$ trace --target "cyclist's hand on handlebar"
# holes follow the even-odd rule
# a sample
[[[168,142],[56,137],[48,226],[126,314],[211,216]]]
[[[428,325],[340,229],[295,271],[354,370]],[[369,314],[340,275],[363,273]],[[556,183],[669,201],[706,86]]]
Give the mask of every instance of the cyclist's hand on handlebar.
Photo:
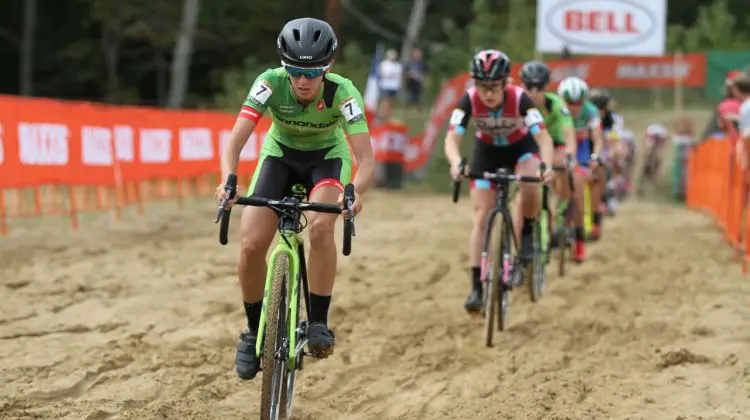
[[[355,199],[352,205],[352,211],[354,212],[354,216],[358,215],[361,212],[363,205],[360,194],[354,191],[354,195]],[[339,196],[338,200],[338,204],[340,205],[342,209],[345,209],[344,202],[344,196],[343,191]]]
[[[545,166],[544,170],[541,175],[543,183],[547,184],[551,183],[554,179],[556,175],[553,169],[553,167],[550,163],[550,165]]]
[[[215,200],[217,205],[221,203],[221,202],[227,195],[225,184],[221,183],[216,189],[215,194]],[[241,186],[238,185],[236,188],[236,192],[234,198],[228,202],[228,207],[234,204],[238,199],[244,195],[244,191]]]
[[[450,174],[452,178],[453,179],[457,179],[461,174],[463,168],[460,160],[459,162],[451,163],[450,168]]]

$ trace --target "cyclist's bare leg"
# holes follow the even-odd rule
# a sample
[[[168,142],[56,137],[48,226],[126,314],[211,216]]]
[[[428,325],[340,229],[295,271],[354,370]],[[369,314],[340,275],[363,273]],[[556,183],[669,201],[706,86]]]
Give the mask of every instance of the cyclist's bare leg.
[[[266,255],[277,229],[278,218],[270,208],[246,206],[243,210],[241,224],[240,257],[238,267],[238,275],[244,303],[262,302],[267,268]],[[249,328],[257,328],[256,325]]]
[[[540,184],[534,183],[519,183],[520,208],[520,212],[523,217],[523,221],[520,231],[515,232],[519,240],[519,256],[521,260],[527,262],[531,260],[533,256],[533,228],[535,220],[539,215],[541,207],[541,199]],[[516,174],[523,176],[528,176],[532,177],[539,176],[540,161],[537,158],[529,157],[518,162],[516,166]]]
[[[585,213],[584,204],[584,192],[585,186],[589,181],[589,176],[587,171],[579,167],[575,169],[574,176],[574,185],[575,189],[574,198],[574,206],[573,219],[575,227],[584,227],[584,217]]]
[[[602,218],[602,213],[600,210],[601,201],[603,196],[606,182],[606,174],[603,166],[600,164],[592,174],[593,181],[590,184],[590,193],[591,191],[590,201],[591,211],[593,215],[593,221],[594,225],[593,229],[594,239],[598,239],[600,232],[600,226]]]
[[[260,365],[255,353],[255,348],[262,309],[262,302],[267,268],[266,254],[275,235],[278,219],[272,210],[267,208],[246,206],[243,210],[241,224],[240,257],[238,265],[238,274],[248,326],[247,330],[240,335],[240,341],[237,347],[236,362],[236,372],[241,379],[253,379],[256,375]]]
[[[568,177],[563,173],[558,173],[558,175],[555,179],[553,189],[558,200],[564,202],[569,201],[571,192]],[[558,165],[560,166],[565,165],[565,148],[560,147],[555,149],[554,160],[554,165]],[[551,225],[553,231],[556,228],[557,216],[557,206],[551,205],[549,209],[551,216]]]
[[[324,213],[311,212],[306,214],[308,222],[307,231],[310,244],[310,249],[307,264],[307,270],[310,289],[310,323],[308,329],[308,346],[311,352],[318,357],[325,357],[333,353],[334,336],[327,326],[329,310],[337,266],[337,255],[334,237],[335,224],[339,215]],[[331,204],[336,204],[341,191],[337,186],[329,185],[320,185],[313,189],[310,195],[310,201]]]
[[[478,311],[481,307],[482,302],[481,263],[481,255],[484,245],[484,240],[488,218],[491,211],[495,206],[497,194],[493,187],[489,185],[483,185],[487,181],[477,181],[470,191],[470,194],[474,209],[473,226],[469,239],[469,254],[471,269],[471,277],[472,291],[469,295],[464,305],[466,310],[471,312]]]

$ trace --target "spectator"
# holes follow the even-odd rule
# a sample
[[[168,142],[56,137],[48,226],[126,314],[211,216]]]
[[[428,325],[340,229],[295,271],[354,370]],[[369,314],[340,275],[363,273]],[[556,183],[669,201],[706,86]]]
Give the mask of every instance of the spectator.
[[[724,94],[725,96],[719,104],[714,108],[714,112],[706,127],[700,140],[698,140],[699,143],[707,140],[713,136],[720,135],[724,132],[719,122],[719,105],[726,100],[730,99],[733,91],[729,85],[731,80],[738,75],[742,75],[743,73],[735,71],[730,71],[727,75],[725,82]]]
[[[742,103],[739,112],[738,124],[740,140],[738,149],[742,150],[740,161],[744,169],[746,169],[750,151],[749,142],[750,144],[750,76],[744,73],[732,79],[732,85],[735,95]]]
[[[391,119],[394,99],[396,98],[401,88],[402,77],[403,73],[403,68],[401,64],[398,60],[398,52],[393,49],[389,49],[386,53],[386,58],[379,64],[379,86],[381,99],[379,116],[382,122],[387,122]]]
[[[565,45],[562,50],[561,54],[560,59],[564,60],[568,60],[572,58],[572,55],[570,50],[568,46],[566,45]]]
[[[734,78],[740,76],[742,72],[736,71],[732,71],[727,74],[724,86],[724,99],[717,105],[717,125],[725,134],[737,129],[737,120],[741,103],[741,101],[736,97],[733,86],[733,82]]]
[[[421,50],[416,48],[411,51],[411,57],[406,66],[405,86],[406,90],[405,93],[406,95],[405,100],[407,108],[413,108],[418,111],[421,110],[421,100],[427,71],[428,71],[426,64],[423,59],[423,55]]]

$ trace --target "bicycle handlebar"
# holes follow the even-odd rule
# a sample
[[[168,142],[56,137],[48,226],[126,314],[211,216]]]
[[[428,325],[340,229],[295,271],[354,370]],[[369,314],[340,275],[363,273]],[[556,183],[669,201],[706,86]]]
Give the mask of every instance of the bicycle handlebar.
[[[495,172],[489,172],[479,173],[467,171],[467,163],[465,158],[462,158],[458,166],[460,176],[452,180],[453,188],[452,200],[455,204],[457,202],[460,194],[460,189],[462,178],[475,179],[481,179],[498,182],[518,182],[539,183],[543,181],[542,177],[534,176],[528,176],[512,174],[502,169]],[[545,166],[543,162],[541,165],[541,171],[545,172]]]
[[[355,200],[354,184],[347,184],[344,189],[343,209],[338,205],[323,203],[304,202],[294,199],[286,198],[278,200],[255,196],[238,198],[234,204],[258,207],[268,207],[279,212],[290,211],[302,212],[309,211],[332,214],[341,214],[345,212],[344,223],[344,231],[343,254],[347,257],[351,252],[351,237],[356,236],[354,226],[353,204]],[[220,228],[220,243],[225,246],[228,242],[228,232],[231,208],[226,205],[236,196],[237,174],[229,174],[225,185],[226,197],[221,201],[215,223],[221,221]]]
[[[281,210],[304,211],[310,211],[334,214],[341,214],[343,210],[340,206],[336,205],[322,203],[300,202],[291,202],[284,200],[274,200],[256,196],[252,196],[248,197],[242,197],[237,200],[235,204],[258,207],[271,207]]]

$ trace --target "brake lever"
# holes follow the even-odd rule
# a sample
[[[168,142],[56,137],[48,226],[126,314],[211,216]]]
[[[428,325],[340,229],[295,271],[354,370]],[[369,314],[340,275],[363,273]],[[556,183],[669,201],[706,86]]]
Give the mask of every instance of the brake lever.
[[[221,219],[227,209],[226,210],[226,205],[234,198],[236,194],[237,178],[237,174],[229,174],[226,182],[225,187],[226,197],[221,200],[215,221],[214,223],[218,223]]]

